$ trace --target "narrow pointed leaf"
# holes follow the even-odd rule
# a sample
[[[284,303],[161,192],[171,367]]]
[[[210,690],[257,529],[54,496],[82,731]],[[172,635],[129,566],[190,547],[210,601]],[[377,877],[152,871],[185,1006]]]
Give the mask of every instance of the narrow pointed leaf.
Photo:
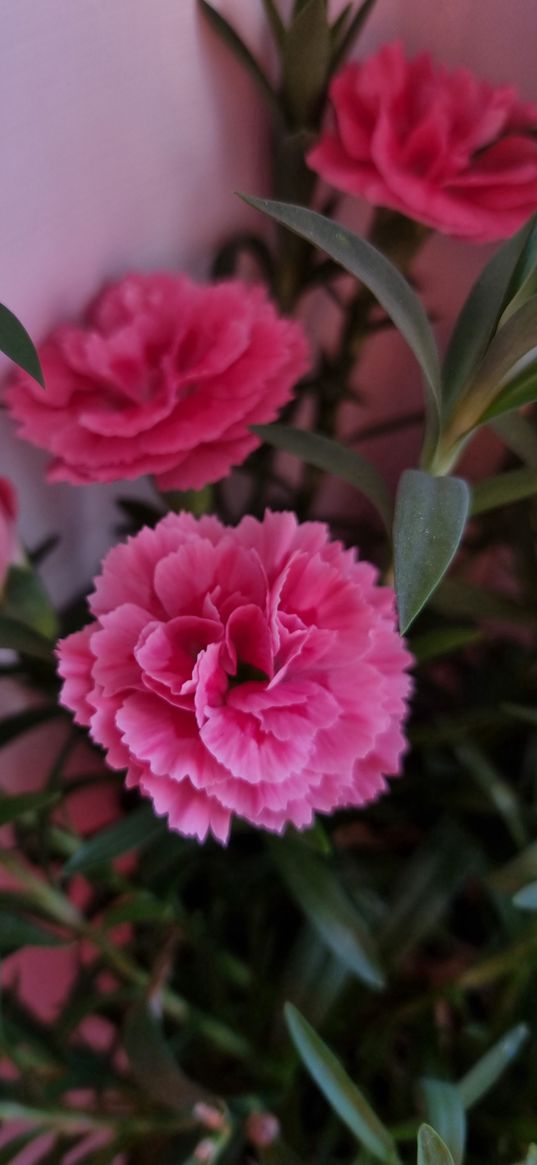
[[[367,1151],[383,1162],[392,1163],[398,1160],[395,1144],[391,1135],[376,1115],[364,1096],[348,1076],[338,1059],[291,1003],[285,1006],[286,1021],[293,1042],[302,1062],[333,1109]]]
[[[509,285],[531,233],[531,224],[526,224],[519,232],[505,243],[493,256],[474,285],[458,317],[446,355],[443,368],[443,395],[446,406],[452,406],[462,392],[483,356],[495,332],[506,301]]]
[[[14,314],[4,305],[0,303],[0,351],[6,355],[18,366],[44,387],[44,380],[38,354],[32,341],[26,330]]]
[[[179,1067],[157,1021],[150,1013],[144,1003],[134,1007],[128,1014],[123,1033],[123,1044],[136,1080],[145,1093],[158,1103],[176,1111],[184,1111],[192,1108],[194,1104],[207,1094],[190,1080]]]
[[[64,877],[81,872],[110,861],[135,849],[144,848],[160,836],[166,833],[165,823],[154,815],[150,806],[143,805],[117,822],[100,831],[88,840],[82,843],[70,859],[65,864],[63,869]]]
[[[491,419],[490,426],[507,447],[516,454],[519,459],[529,468],[537,469],[537,432],[532,423],[530,418],[520,413],[513,412]]]
[[[326,0],[307,0],[294,17],[288,29],[284,44],[283,61],[283,86],[285,99],[293,122],[298,126],[307,126],[312,120],[325,86],[330,59],[330,31],[328,21]]]
[[[246,203],[261,211],[315,245],[368,287],[404,337],[423,370],[434,410],[438,413],[440,405],[440,377],[438,353],[432,329],[422,304],[397,268],[379,251],[369,243],[342,226],[311,210],[285,203],[241,195]]]
[[[206,0],[198,0],[205,16],[215,31],[253,78],[269,103],[279,115],[280,111],[277,96],[263,70],[249,49],[226,19]]]
[[[377,991],[384,986],[384,975],[374,942],[358,912],[327,864],[304,852],[303,848],[295,847],[284,844],[271,847],[277,865],[291,892],[316,932],[339,960],[358,978]]]
[[[31,793],[12,796],[0,795],[0,826],[15,821],[19,818],[28,814],[38,813],[54,804],[58,800],[59,794],[55,792],[46,792],[42,793]]]
[[[285,26],[276,4],[276,0],[262,0],[265,11],[273,36],[278,47],[281,48],[284,43],[286,32]]]
[[[507,303],[500,321],[500,326],[528,299],[537,292],[537,215],[534,215],[529,225],[530,229],[520,258],[515,270],[508,290]]]
[[[392,508],[390,496],[384,479],[372,464],[359,454],[343,446],[338,442],[322,435],[277,424],[252,426],[254,432],[264,441],[281,450],[298,457],[305,462],[344,480],[364,495],[375,506],[385,525],[389,528],[391,522]]]
[[[454,1165],[452,1154],[446,1144],[435,1130],[430,1125],[424,1124],[420,1128],[418,1134],[418,1142],[417,1165]]]
[[[479,419],[479,423],[486,423],[491,420],[508,414],[526,405],[534,403],[537,399],[537,362],[534,358],[533,363],[521,371],[506,383],[502,387],[495,397],[488,405],[484,413]]]
[[[0,648],[14,651],[21,654],[49,661],[52,659],[52,646],[50,640],[22,622],[5,614],[0,614]]]
[[[411,639],[409,645],[412,655],[421,664],[440,658],[474,644],[483,638],[483,633],[474,627],[450,626],[426,632]]]
[[[331,73],[335,73],[339,68],[347,55],[351,50],[375,4],[376,0],[364,0],[348,26],[342,32],[342,34],[336,43],[331,62]]]
[[[520,889],[513,898],[513,904],[519,909],[531,911],[537,911],[537,880]]]
[[[497,1082],[503,1073],[518,1055],[522,1047],[529,1037],[529,1030],[526,1024],[522,1023],[512,1028],[493,1046],[463,1078],[457,1085],[465,1108],[469,1109],[481,1099]]]
[[[480,482],[472,487],[472,498],[471,511],[472,515],[477,515],[505,505],[511,504],[532,496],[537,493],[537,469],[522,468],[506,472]]]
[[[454,1084],[445,1081],[429,1078],[421,1080],[421,1087],[424,1099],[426,1115],[429,1122],[445,1143],[451,1153],[455,1165],[462,1165],[464,1153],[466,1134],[466,1116],[459,1091]]]
[[[462,538],[470,505],[470,490],[461,478],[449,477],[438,478],[418,470],[407,470],[402,476],[397,494],[393,534],[395,582],[401,631],[405,633],[438,585],[453,559]]]
[[[1,911],[0,916],[0,952],[7,954],[28,946],[53,947],[65,945],[65,940],[59,938],[54,934],[30,920]]]
[[[529,402],[537,396],[537,376],[535,372],[535,356],[537,349],[537,296],[533,296],[515,313],[495,335],[459,406],[461,418],[470,417],[471,426],[480,423],[488,417]],[[532,366],[518,371],[519,362],[532,356]],[[521,381],[524,389],[514,394],[512,384],[518,385]],[[531,384],[526,387],[527,378]]]

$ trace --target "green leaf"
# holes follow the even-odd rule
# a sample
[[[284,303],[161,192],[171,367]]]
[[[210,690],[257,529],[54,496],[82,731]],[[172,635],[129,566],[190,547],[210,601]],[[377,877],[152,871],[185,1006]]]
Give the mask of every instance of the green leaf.
[[[426,1115],[430,1123],[443,1140],[451,1153],[455,1165],[462,1165],[464,1153],[466,1134],[466,1118],[464,1108],[458,1088],[453,1084],[445,1081],[429,1078],[421,1080],[421,1087],[425,1103]]]
[[[4,954],[14,952],[26,946],[53,947],[65,945],[65,941],[35,923],[20,916],[15,916],[0,910],[0,951]]]
[[[244,201],[315,245],[368,287],[406,340],[424,373],[429,392],[429,400],[435,413],[440,414],[440,377],[438,351],[430,324],[422,304],[399,271],[384,255],[369,243],[337,223],[311,210],[285,203],[241,195]]]
[[[409,647],[413,655],[419,664],[423,664],[455,652],[480,641],[483,637],[483,633],[474,627],[454,627],[450,626],[432,630],[411,638],[409,642]]]
[[[0,748],[6,745],[23,734],[57,716],[64,715],[63,710],[57,705],[46,705],[40,707],[32,708],[5,718],[0,721]]]
[[[513,897],[513,903],[518,909],[533,911],[537,911],[537,880],[520,889]]]
[[[489,422],[490,426],[499,438],[528,468],[537,469],[537,433],[530,418],[520,413],[511,412],[493,419]]]
[[[521,468],[500,474],[478,483],[472,487],[472,493],[471,512],[474,516],[530,497],[537,493],[537,469]]]
[[[496,1083],[506,1069],[518,1055],[522,1047],[529,1037],[529,1029],[526,1024],[520,1023],[508,1031],[477,1063],[463,1078],[457,1085],[465,1108],[469,1109],[481,1099]]]
[[[293,455],[325,472],[343,479],[365,496],[374,506],[385,524],[389,529],[392,515],[391,499],[384,479],[372,464],[359,454],[343,446],[338,442],[322,435],[277,424],[252,426],[253,431],[264,441],[278,449]]]
[[[158,1103],[177,1111],[184,1111],[192,1108],[195,1103],[207,1097],[205,1091],[191,1081],[178,1066],[158,1023],[148,1010],[145,1004],[137,1005],[128,1013],[123,1034],[123,1044],[135,1078],[145,1094]]]
[[[118,902],[106,911],[103,920],[103,926],[109,928],[123,922],[142,923],[147,922],[153,924],[170,922],[174,916],[173,908],[170,902],[161,900],[149,892],[144,890],[136,891],[133,895]]]
[[[397,596],[401,633],[405,633],[436,588],[453,560],[464,532],[470,501],[470,490],[462,479],[454,477],[434,477],[420,470],[407,470],[402,474],[397,494],[393,532],[395,585]]]
[[[162,819],[156,818],[150,806],[143,805],[113,824],[100,831],[82,844],[64,866],[63,870],[64,876],[70,876],[87,870],[117,858],[135,849],[144,848],[167,831]]]
[[[280,109],[277,96],[263,70],[249,49],[226,19],[206,0],[198,0],[205,16],[215,31],[253,78],[264,96],[276,113],[280,116]]]
[[[396,892],[386,917],[381,936],[381,948],[390,954],[392,963],[399,963],[437,926],[468,877],[476,873],[479,863],[479,855],[475,842],[455,826],[444,825],[430,832],[425,840],[405,866],[398,880]]]
[[[284,98],[293,122],[298,127],[309,125],[315,116],[316,109],[325,87],[330,59],[331,43],[326,0],[306,0],[299,11],[295,14],[288,29],[284,44],[283,59],[283,88]]]
[[[507,304],[500,321],[500,326],[528,299],[537,292],[537,215],[534,215],[529,225],[530,229],[520,258],[516,268],[507,293]]]
[[[51,662],[52,657],[52,646],[50,640],[20,621],[0,613],[0,649],[5,649]]]
[[[491,417],[528,403],[537,396],[536,366],[534,362],[519,374],[516,369],[519,362],[537,350],[537,294],[521,306],[517,311],[494,336],[478,368],[457,408],[457,413],[460,418],[460,435]]]
[[[4,305],[0,303],[0,351],[6,355],[17,365],[26,372],[43,387],[45,387],[43,375],[38,354],[32,341],[26,330],[14,314]]]
[[[427,1124],[423,1124],[420,1128],[418,1134],[418,1144],[417,1161],[418,1165],[454,1165],[452,1154],[447,1146],[435,1130]]]
[[[376,990],[382,989],[385,982],[377,951],[372,938],[353,904],[326,863],[318,860],[302,848],[284,842],[270,846],[277,865],[290,890],[314,929],[334,955],[359,979]]]
[[[455,754],[460,762],[499,813],[517,846],[524,846],[527,842],[527,833],[520,805],[511,787],[501,776],[474,742],[469,741],[455,748]]]
[[[283,47],[286,34],[286,30],[281,16],[276,5],[276,0],[262,0],[263,6],[275,41],[279,49]]]
[[[454,404],[466,386],[472,374],[484,355],[495,332],[505,303],[509,285],[531,233],[531,223],[525,225],[520,231],[497,250],[476,281],[458,317],[445,358],[443,369],[443,395],[447,409]]]
[[[38,813],[56,803],[60,794],[56,792],[45,792],[43,793],[31,793],[12,796],[0,795],[0,826],[10,823],[25,815]]]
[[[285,1015],[288,1028],[295,1047],[303,1063],[332,1108],[366,1150],[381,1161],[391,1163],[398,1161],[396,1148],[392,1136],[376,1115],[363,1095],[350,1079],[339,1061],[294,1006],[286,1004]]]
[[[4,614],[30,627],[44,637],[55,640],[58,634],[57,618],[45,588],[38,574],[27,567],[13,566],[8,571],[5,588],[2,598],[2,609]]]
[[[342,27],[342,35],[336,40],[331,62],[330,73],[333,74],[339,69],[345,58],[353,46],[374,6],[376,0],[365,0],[355,14],[349,25],[346,28]],[[349,4],[349,10],[353,7]]]

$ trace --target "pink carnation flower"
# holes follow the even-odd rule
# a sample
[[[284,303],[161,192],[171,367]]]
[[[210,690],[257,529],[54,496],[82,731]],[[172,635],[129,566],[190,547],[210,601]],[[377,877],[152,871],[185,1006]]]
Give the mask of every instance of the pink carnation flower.
[[[7,575],[10,566],[17,556],[18,540],[16,531],[17,505],[16,493],[10,481],[6,478],[0,476],[0,593],[3,588]]]
[[[54,331],[39,350],[46,383],[45,391],[24,373],[16,373],[7,392],[8,407],[20,426],[21,435],[55,455],[48,474],[49,480],[83,484],[154,475],[160,489],[197,489],[224,476],[259,444],[248,426],[273,420],[308,365],[308,347],[299,324],[279,317],[262,289],[233,281],[209,286],[197,285],[183,275],[131,275],[105,290],[95,303],[84,326],[64,326]]]
[[[330,539],[322,523],[298,524],[293,513],[267,513],[261,522],[247,515],[236,528],[226,528],[214,517],[169,514],[153,530],[148,528],[108,553],[90,603],[94,621],[59,644],[62,702],[105,750],[111,767],[127,770],[127,783],[151,798],[158,814],[167,814],[171,828],[203,840],[209,831],[225,843],[233,813],[262,828],[280,832],[289,823],[300,829],[310,825],[314,812],[365,804],[386,789],[385,775],[398,773],[405,742],[403,727],[410,684],[407,669],[411,661],[396,628],[393,591],[376,585],[376,570]]]
[[[426,53],[408,62],[399,43],[386,46],[363,64],[350,63],[334,78],[329,92],[335,115],[334,129],[325,132],[308,156],[308,164],[333,186],[377,205],[392,208],[439,231],[478,242],[491,241],[512,235],[537,208],[537,106],[519,103],[514,87],[492,87],[463,68],[451,73],[435,65]]]

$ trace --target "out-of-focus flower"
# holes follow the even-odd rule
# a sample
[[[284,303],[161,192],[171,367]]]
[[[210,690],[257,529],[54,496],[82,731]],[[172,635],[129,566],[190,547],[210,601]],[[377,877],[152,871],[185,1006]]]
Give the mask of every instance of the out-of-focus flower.
[[[9,568],[12,563],[17,557],[18,541],[16,529],[17,511],[17,500],[14,488],[9,480],[4,477],[0,477],[0,594],[3,589]]]
[[[441,232],[479,242],[496,240],[513,234],[537,208],[537,106],[520,102],[512,86],[494,87],[462,68],[452,72],[435,65],[427,53],[408,61],[400,43],[386,46],[364,63],[350,63],[334,79],[329,93],[335,116],[334,128],[325,132],[307,157],[311,168],[338,189],[364,198],[374,205],[392,208]]]
[[[47,387],[45,393],[26,373],[15,373],[5,398],[22,436],[54,455],[48,474],[49,480],[80,484],[136,478],[147,474],[154,475],[160,489],[198,489],[225,476],[233,465],[240,464],[259,443],[249,426],[273,420],[308,366],[308,347],[300,324],[280,317],[262,289],[235,281],[206,286],[196,284],[184,276],[161,274],[129,276],[104,291],[91,309],[85,326],[60,326],[43,344],[39,352]]]
[[[273,1144],[279,1137],[281,1132],[280,1123],[277,1117],[273,1114],[269,1112],[254,1112],[249,1115],[246,1124],[246,1130],[249,1141],[255,1146],[261,1148],[266,1148]]]
[[[62,701],[105,750],[111,767],[127,770],[127,783],[152,798],[157,814],[167,814],[171,828],[203,840],[209,831],[225,843],[233,813],[269,831],[310,826],[315,811],[327,813],[338,807],[363,805],[386,789],[385,775],[398,773],[405,742],[403,727],[410,684],[407,669],[411,661],[396,628],[393,591],[376,585],[376,570],[330,539],[325,524],[298,522],[293,514],[266,512],[263,522],[246,516],[236,528],[226,528],[215,518],[171,514],[108,553],[90,603],[94,621],[59,644]]]

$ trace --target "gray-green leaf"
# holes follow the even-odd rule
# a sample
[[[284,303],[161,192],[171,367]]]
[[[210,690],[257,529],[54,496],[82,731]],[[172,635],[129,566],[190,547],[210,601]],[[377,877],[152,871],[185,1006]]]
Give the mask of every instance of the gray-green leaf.
[[[454,1165],[452,1154],[447,1146],[435,1130],[429,1124],[423,1124],[420,1128],[418,1134],[418,1142],[417,1165]]]
[[[14,314],[4,305],[0,303],[0,351],[6,355],[17,365],[44,387],[44,380],[38,354],[32,341],[26,330]]]
[[[466,1132],[466,1118],[464,1108],[458,1088],[454,1084],[444,1081],[430,1078],[426,1078],[421,1081],[421,1086],[425,1104],[426,1115],[430,1123],[443,1140],[450,1151],[455,1165],[461,1165],[464,1155]]]
[[[435,414],[440,414],[440,375],[438,351],[430,324],[422,304],[400,272],[383,254],[365,240],[328,218],[308,209],[285,203],[240,195],[248,204],[261,211],[318,247],[369,288],[408,343],[423,371],[428,389],[428,398]]]
[[[509,1030],[473,1067],[457,1085],[465,1108],[469,1109],[483,1097],[496,1083],[506,1069],[516,1057],[529,1036],[529,1030],[526,1024],[521,1023]]]
[[[113,824],[105,828],[83,843],[66,863],[63,869],[65,877],[81,872],[110,861],[134,849],[144,848],[160,836],[166,833],[166,826],[162,819],[156,818],[150,806],[143,805]]]
[[[333,1109],[357,1139],[370,1153],[383,1162],[392,1163],[398,1160],[396,1148],[392,1136],[379,1119],[361,1092],[351,1080],[338,1059],[298,1011],[290,1003],[285,1006],[286,1021],[293,1042],[302,1062]]]
[[[252,426],[254,432],[264,441],[281,450],[298,457],[305,462],[344,480],[364,495],[374,505],[387,528],[391,525],[392,507],[390,496],[384,479],[372,464],[358,453],[343,446],[338,442],[322,435],[277,424]]]
[[[293,124],[306,127],[311,121],[325,87],[330,58],[331,43],[326,0],[307,0],[293,18],[285,39],[283,55],[283,91]]]
[[[465,481],[455,477],[434,477],[420,470],[407,470],[401,477],[396,502],[393,537],[395,581],[401,631],[405,633],[438,585],[453,559],[463,535],[470,504],[470,491]]]

